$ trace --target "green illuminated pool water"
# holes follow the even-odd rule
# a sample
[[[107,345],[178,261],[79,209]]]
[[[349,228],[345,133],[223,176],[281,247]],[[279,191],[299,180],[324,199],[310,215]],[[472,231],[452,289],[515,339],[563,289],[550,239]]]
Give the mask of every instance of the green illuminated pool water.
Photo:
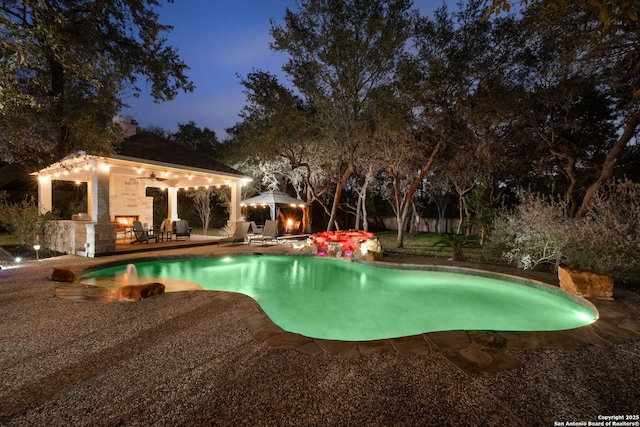
[[[586,304],[581,304],[559,291],[521,284],[497,278],[443,271],[395,269],[333,259],[295,256],[249,256],[164,260],[136,263],[137,276],[195,281],[205,289],[238,292],[254,298],[273,321],[285,330],[316,338],[358,341],[406,336],[429,332],[451,330],[543,331],[571,329],[587,325],[597,320],[597,314]],[[125,265],[98,270],[85,274],[82,278],[115,277],[126,269]]]

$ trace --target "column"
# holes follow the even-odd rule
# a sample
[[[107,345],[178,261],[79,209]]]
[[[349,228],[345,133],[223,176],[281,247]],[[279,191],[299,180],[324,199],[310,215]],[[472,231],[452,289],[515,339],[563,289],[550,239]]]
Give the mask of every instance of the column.
[[[52,181],[50,177],[46,176],[38,176],[38,202],[39,212],[42,214],[52,211]]]
[[[177,200],[178,188],[174,187],[169,187],[167,191],[168,192],[167,196],[168,202],[168,218],[172,221],[178,221],[177,204]]]
[[[93,169],[90,182],[88,184],[88,208],[90,217],[92,222],[101,223],[110,223],[109,182],[110,171],[109,170],[109,166],[105,164],[100,164],[95,168]]]
[[[242,184],[239,180],[229,183],[231,192],[231,199],[229,209],[229,218],[227,224],[229,235],[232,235],[235,231],[236,222],[241,219],[241,192]]]

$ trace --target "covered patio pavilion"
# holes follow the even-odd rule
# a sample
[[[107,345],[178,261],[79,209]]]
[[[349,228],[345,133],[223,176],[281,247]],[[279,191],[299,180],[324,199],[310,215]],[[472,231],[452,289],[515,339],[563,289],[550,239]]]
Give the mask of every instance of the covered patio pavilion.
[[[34,173],[38,178],[38,204],[41,212],[53,211],[53,199],[52,182],[58,180],[87,184],[87,212],[75,215],[69,220],[58,221],[55,239],[52,243],[52,249],[65,253],[71,253],[91,257],[99,254],[115,252],[116,232],[120,220],[130,221],[134,219],[144,223],[153,224],[153,198],[146,196],[146,189],[151,186],[167,192],[168,206],[168,220],[178,220],[178,191],[191,189],[226,186],[230,188],[231,200],[227,227],[231,233],[235,230],[235,224],[241,217],[240,202],[242,185],[252,179],[204,154],[148,133],[141,133],[126,140],[117,153],[107,156],[100,156],[82,152],[74,153],[55,163]]]

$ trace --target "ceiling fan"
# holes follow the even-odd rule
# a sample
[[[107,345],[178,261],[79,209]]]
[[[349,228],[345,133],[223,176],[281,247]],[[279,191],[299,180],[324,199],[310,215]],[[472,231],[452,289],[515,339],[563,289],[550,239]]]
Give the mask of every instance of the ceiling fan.
[[[140,179],[146,179],[160,181],[165,181],[168,179],[159,177],[154,173],[156,172],[152,172],[147,176],[137,178]]]

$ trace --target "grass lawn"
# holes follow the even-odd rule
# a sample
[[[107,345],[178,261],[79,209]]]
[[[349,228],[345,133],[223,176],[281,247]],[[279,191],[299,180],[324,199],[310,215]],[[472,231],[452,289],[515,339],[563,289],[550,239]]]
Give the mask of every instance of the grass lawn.
[[[383,231],[375,233],[379,240],[385,253],[413,255],[421,255],[430,257],[447,258],[452,258],[452,248],[446,245],[438,245],[437,243],[442,235],[434,233],[420,233],[416,235],[409,234],[405,234],[403,248],[396,248],[397,231]],[[479,262],[485,261],[481,247],[463,247],[465,260]]]

